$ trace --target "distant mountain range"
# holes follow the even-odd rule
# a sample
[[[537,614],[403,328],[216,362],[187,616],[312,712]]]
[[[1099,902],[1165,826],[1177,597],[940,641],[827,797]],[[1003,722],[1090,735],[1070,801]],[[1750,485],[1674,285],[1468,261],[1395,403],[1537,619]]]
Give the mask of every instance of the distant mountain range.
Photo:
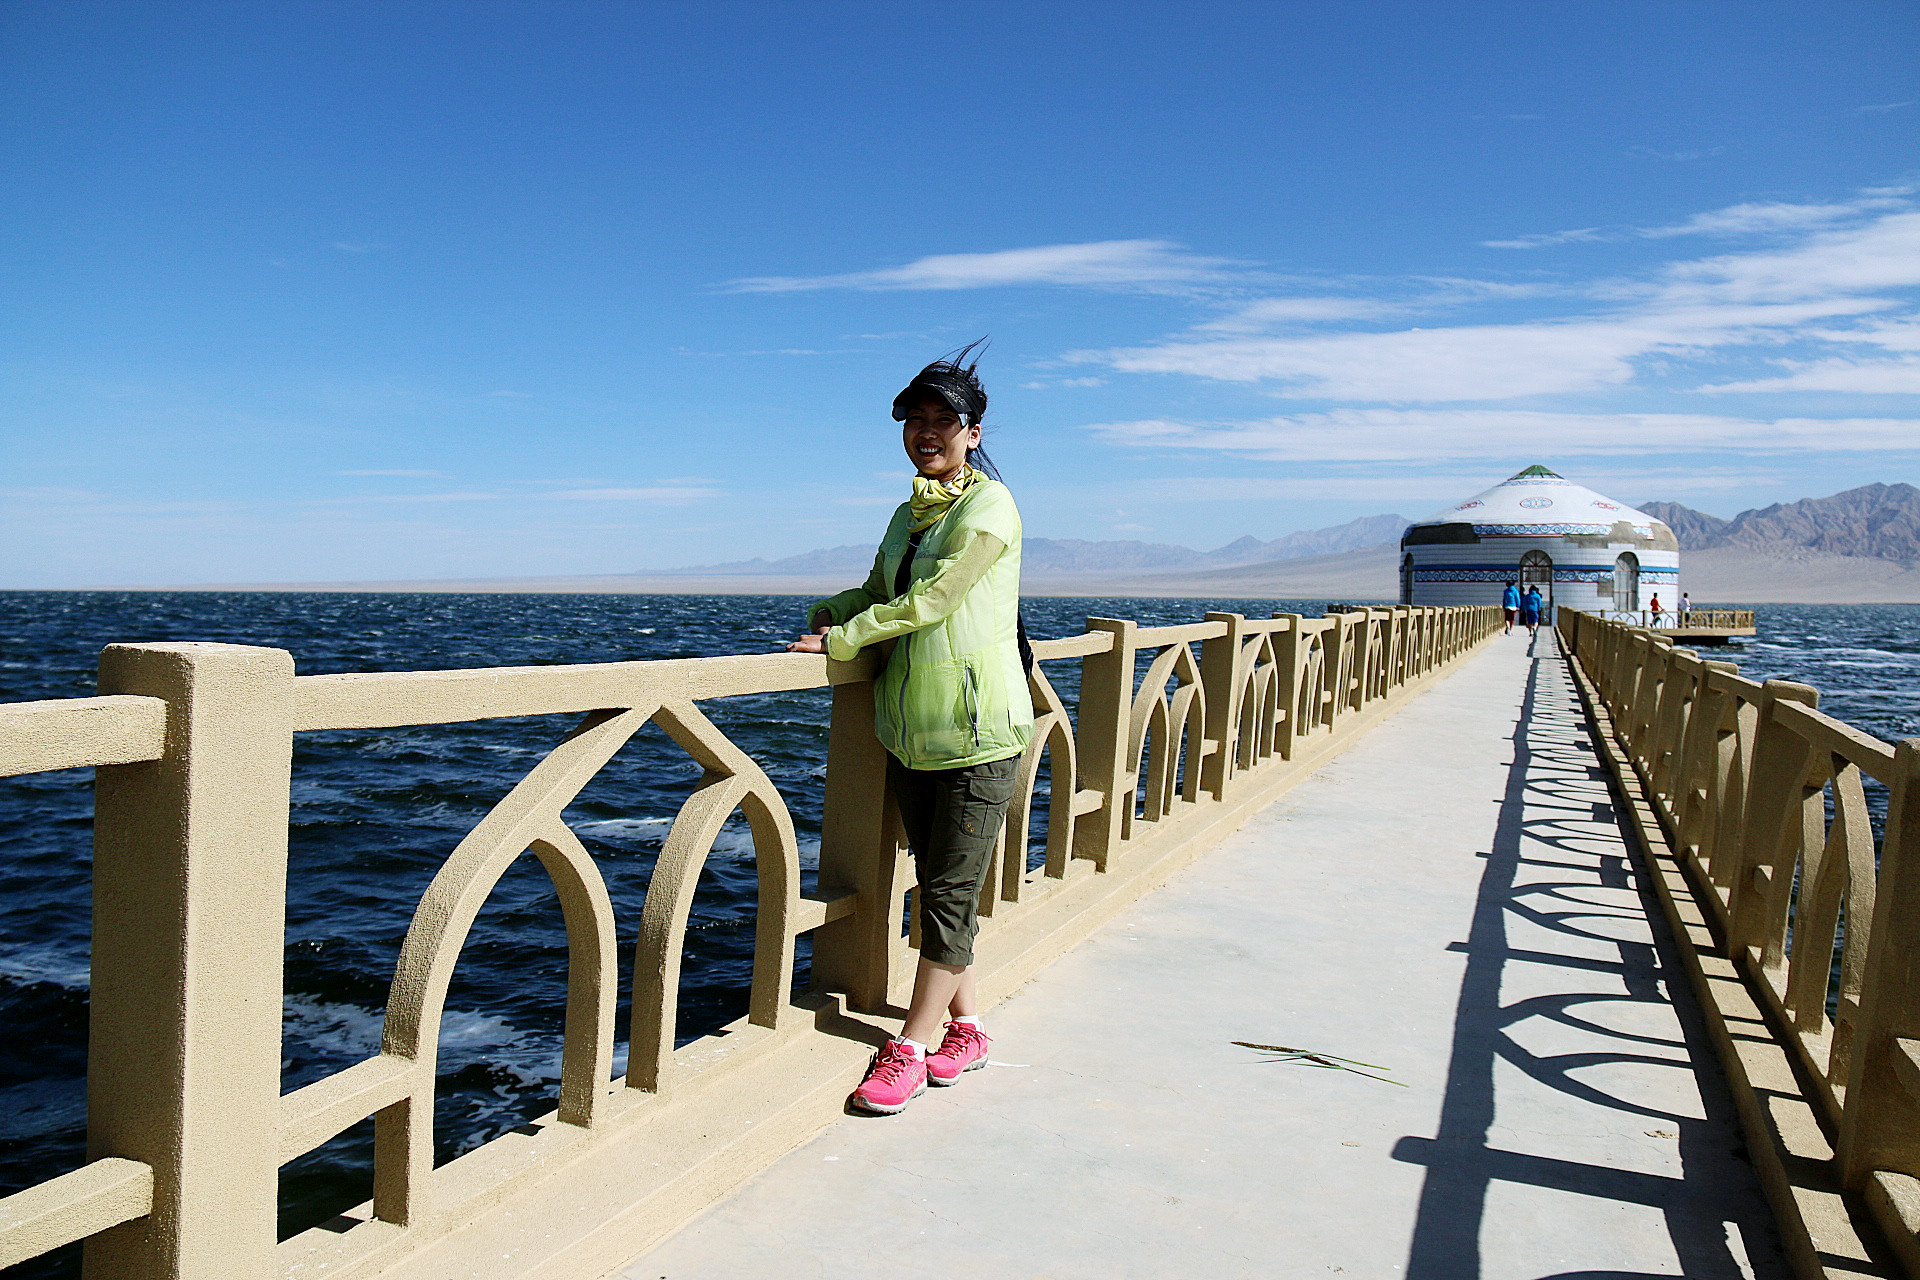
[[[1725,520],[1672,502],[1639,503],[1637,508],[1665,522],[1674,532],[1683,552],[1728,547],[1776,552],[1796,550],[1909,563],[1920,561],[1920,488],[1904,483],[1889,485],[1875,483],[1825,497],[1747,510]]]
[[[1248,535],[1213,551],[1202,552],[1184,546],[1130,540],[1100,541],[1030,537],[1023,539],[1023,573],[1026,577],[1125,575],[1229,568],[1325,555],[1394,543],[1410,522],[1400,515],[1381,513],[1329,528],[1298,532],[1267,542]],[[864,574],[873,562],[873,544],[853,544],[772,560],[758,559],[664,571],[672,574],[797,576],[821,573]]]

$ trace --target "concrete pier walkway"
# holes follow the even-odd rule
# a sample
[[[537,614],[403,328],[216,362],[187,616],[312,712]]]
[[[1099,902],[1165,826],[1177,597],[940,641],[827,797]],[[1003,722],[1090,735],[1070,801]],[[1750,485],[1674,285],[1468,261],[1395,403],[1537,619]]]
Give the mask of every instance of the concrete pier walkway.
[[[1045,972],[988,1017],[997,1063],[887,1119],[844,1119],[624,1271],[629,1280],[932,1276],[1075,1280],[1340,1276],[1470,1280],[1774,1279],[1788,1275],[1684,980],[1647,908],[1573,689],[1551,635],[1500,637],[1222,845]],[[1233,1041],[1295,1047],[1382,1066],[1366,1075],[1285,1061]]]

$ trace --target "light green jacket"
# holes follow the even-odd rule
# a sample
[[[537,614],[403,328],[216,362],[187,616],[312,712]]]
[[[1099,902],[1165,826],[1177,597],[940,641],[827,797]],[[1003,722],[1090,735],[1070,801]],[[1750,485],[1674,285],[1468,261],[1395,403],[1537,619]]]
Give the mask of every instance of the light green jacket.
[[[846,662],[870,645],[891,639],[898,641],[875,688],[877,733],[883,746],[911,769],[955,769],[1023,754],[1032,730],[1032,705],[1017,643],[1022,523],[1010,491],[998,481],[980,481],[955,500],[945,516],[925,531],[913,563],[910,589],[897,598],[892,587],[908,543],[909,503],[896,509],[865,584],[809,606],[808,623],[824,612],[834,625],[825,638],[828,655]]]

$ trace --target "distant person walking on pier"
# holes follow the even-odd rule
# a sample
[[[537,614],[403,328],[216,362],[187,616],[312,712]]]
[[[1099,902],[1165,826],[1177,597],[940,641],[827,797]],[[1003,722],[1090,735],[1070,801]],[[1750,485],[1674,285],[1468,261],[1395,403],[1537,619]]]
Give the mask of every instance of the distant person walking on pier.
[[[1521,599],[1520,606],[1520,619],[1530,636],[1534,634],[1541,619],[1544,606],[1544,600],[1537,585],[1532,585]]]
[[[1651,596],[1649,605],[1650,619],[1651,628],[1658,628],[1662,626],[1663,610],[1657,593]]]
[[[979,446],[987,396],[967,358],[978,343],[925,367],[894,400],[892,418],[903,423],[903,447],[916,468],[911,498],[894,512],[866,583],[810,606],[807,634],[787,647],[849,661],[869,645],[885,645],[886,667],[875,685],[877,735],[889,753],[888,778],[916,862],[920,955],[911,1004],[900,1034],[881,1049],[852,1101],[867,1111],[894,1114],[931,1084],[948,1085],[986,1062],[990,1040],[981,1029],[972,963],[978,901],[1033,726],[1024,639],[1019,623],[1020,517],[1011,494]]]
[[[1503,607],[1505,618],[1505,629],[1503,634],[1511,634],[1521,607],[1522,597],[1516,583],[1510,580],[1506,584],[1503,596]]]
[[[1686,626],[1690,620],[1691,606],[1689,594],[1683,591],[1678,608],[1678,617],[1679,625]]]

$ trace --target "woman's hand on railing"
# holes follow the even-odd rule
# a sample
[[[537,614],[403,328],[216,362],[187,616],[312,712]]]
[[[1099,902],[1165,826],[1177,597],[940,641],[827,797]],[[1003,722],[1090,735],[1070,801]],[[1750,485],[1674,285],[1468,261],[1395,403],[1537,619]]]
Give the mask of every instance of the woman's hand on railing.
[[[816,627],[813,632],[801,636],[787,645],[787,651],[802,653],[824,653],[825,649],[823,637],[830,628],[831,624],[823,624]]]

